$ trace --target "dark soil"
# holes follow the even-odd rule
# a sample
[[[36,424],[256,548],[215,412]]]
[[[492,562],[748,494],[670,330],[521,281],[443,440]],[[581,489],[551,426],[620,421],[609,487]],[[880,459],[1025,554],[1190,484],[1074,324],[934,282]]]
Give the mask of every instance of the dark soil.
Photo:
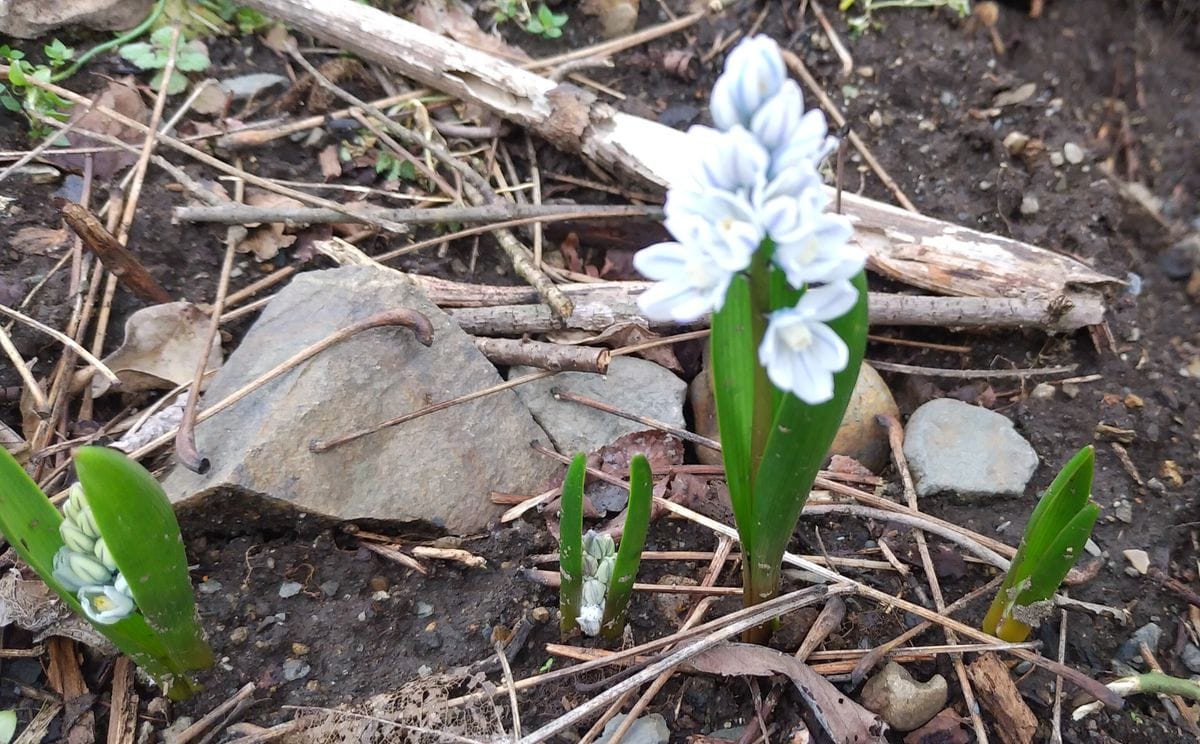
[[[947,12],[881,11],[881,27],[857,39],[836,19],[857,68],[846,78],[810,18],[802,23],[772,3],[760,29],[801,55],[901,187],[925,214],[1062,251],[1130,282],[1128,291],[1112,299],[1109,323],[1116,349],[1098,348],[1087,332],[1052,338],[1036,332],[963,335],[939,330],[893,329],[893,337],[971,346],[965,355],[874,342],[872,359],[943,368],[992,368],[1078,364],[1078,374],[1099,376],[1046,400],[1030,397],[1031,384],[888,376],[905,416],[927,399],[949,395],[989,405],[1011,417],[1043,458],[1027,499],[981,503],[927,498],[922,509],[986,534],[1017,540],[1038,489],[1083,444],[1097,444],[1096,500],[1106,509],[1094,539],[1107,553],[1097,576],[1070,594],[1130,611],[1133,625],[1073,612],[1067,631],[1067,663],[1096,678],[1109,679],[1117,651],[1137,626],[1156,621],[1164,631],[1158,657],[1168,673],[1188,674],[1179,659],[1187,601],[1146,577],[1128,577],[1122,549],[1145,548],[1155,566],[1196,587],[1200,512],[1200,384],[1181,373],[1200,356],[1200,315],[1167,251],[1177,237],[1123,197],[1099,169],[1109,159],[1120,177],[1145,184],[1172,225],[1189,225],[1200,208],[1200,32],[1194,3],[1059,2],[1035,20],[1006,5],[998,26],[1009,53],[997,57],[984,31],[969,32]],[[412,690],[428,690],[444,682],[442,674],[494,659],[493,640],[516,628],[522,644],[512,663],[515,677],[530,676],[549,661],[543,644],[557,641],[556,592],[521,579],[518,567],[554,546],[538,517],[461,544],[489,561],[485,570],[433,562],[425,577],[364,550],[342,525],[268,520],[237,512],[222,520],[190,520],[185,526],[203,620],[219,659],[196,699],[174,707],[174,715],[202,716],[248,681],[260,686],[246,719],[267,726],[292,718],[290,707],[354,704],[421,679]],[[680,128],[706,121],[705,100],[719,64],[699,65],[696,79],[673,78],[657,65],[666,52],[682,48],[701,56],[733,30],[751,28],[763,7],[755,4],[618,58],[616,68],[587,74],[628,95],[623,108]],[[203,303],[214,295],[223,229],[171,224],[170,211],[181,198],[153,168],[130,245],[173,296]],[[650,708],[664,715],[677,738],[744,724],[754,717],[754,696],[742,680],[679,675]],[[27,255],[12,239],[22,227],[58,225],[49,196],[59,186],[16,181],[0,186],[9,203],[0,226],[0,301],[12,306],[53,267],[56,257]],[[1156,699],[1140,696],[1122,710],[1063,725],[1066,740],[1083,742],[1191,741]],[[468,281],[512,282],[485,240],[476,272],[467,270],[473,244],[468,239],[445,254],[408,259],[399,266]],[[816,552],[815,526],[830,554],[856,555],[888,525],[805,519],[792,546],[800,553]],[[891,638],[911,620],[853,600],[846,620],[827,647],[865,647]],[[314,151],[287,144],[254,151],[245,166],[261,174],[320,181]],[[520,698],[524,731],[546,723],[595,693],[566,682]],[[215,43],[216,76],[283,69],[280,60],[249,38]],[[594,42],[595,25],[580,15],[557,43],[510,32],[507,39],[537,55]],[[710,534],[665,520],[652,529],[649,548],[712,550]],[[631,608],[633,638],[640,643],[676,626],[656,602],[639,595]],[[53,275],[29,312],[59,328],[69,314],[64,271]],[[1020,687],[1041,721],[1049,722],[1052,678],[1034,673]],[[849,155],[844,187],[889,202],[892,196]],[[1125,447],[1143,483],[1136,483],[1097,424],[1133,431]],[[1032,96],[994,116],[985,114],[996,92],[1034,82]],[[13,336],[25,357],[57,358],[55,348],[18,326]],[[961,596],[991,575],[972,567],[964,575],[943,577],[947,597]],[[0,141],[7,150],[26,147],[21,121],[2,118]],[[275,265],[239,261],[238,287],[295,257],[286,251]],[[776,737],[786,736],[798,717],[796,701],[787,697],[775,715]],[[589,175],[567,157],[544,151],[542,168]],[[1084,151],[1082,163],[1054,166],[1050,158],[1070,142]],[[1003,141],[1015,131],[1033,138],[1024,155],[1011,156]],[[888,592],[907,590],[893,574],[859,577]],[[660,571],[697,576],[702,565],[649,566],[646,581]],[[919,676],[955,674],[946,660],[914,667]],[[140,304],[121,291],[114,310],[117,323]],[[641,26],[662,21],[658,3],[642,2]],[[1059,624],[1054,620],[1035,637],[1056,649]],[[360,244],[374,254],[395,246],[382,236]],[[2,410],[5,423],[20,429],[20,415],[11,402]],[[20,384],[8,366],[0,368],[0,387]],[[982,603],[960,616],[977,623],[986,607]],[[294,597],[279,596],[285,581],[302,585]],[[86,90],[97,78],[81,74],[71,83]],[[950,702],[966,712],[954,681]],[[583,245],[598,258],[608,246]],[[450,696],[470,687],[458,679]],[[368,180],[362,171],[342,180]],[[920,641],[944,642],[931,632]]]

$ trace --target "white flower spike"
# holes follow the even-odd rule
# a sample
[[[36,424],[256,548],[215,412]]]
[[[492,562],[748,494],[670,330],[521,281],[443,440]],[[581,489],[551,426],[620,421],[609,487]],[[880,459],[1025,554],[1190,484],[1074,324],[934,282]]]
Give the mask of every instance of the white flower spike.
[[[845,369],[849,358],[848,345],[825,323],[843,315],[854,306],[858,298],[857,290],[848,280],[808,289],[794,308],[772,312],[759,352],[759,359],[772,383],[782,390],[793,394],[806,403],[816,405],[827,402],[834,397],[834,374]]]
[[[106,625],[113,624],[129,616],[134,612],[135,606],[131,598],[114,586],[106,585],[104,586],[86,586],[80,589],[77,596],[87,617],[97,623]]]
[[[785,67],[777,43],[767,36],[759,35],[742,42],[732,51],[727,59],[724,71],[714,85],[710,100],[710,108],[714,121],[720,129],[727,130],[739,125],[749,127],[753,115],[766,101],[777,93],[787,77]]]

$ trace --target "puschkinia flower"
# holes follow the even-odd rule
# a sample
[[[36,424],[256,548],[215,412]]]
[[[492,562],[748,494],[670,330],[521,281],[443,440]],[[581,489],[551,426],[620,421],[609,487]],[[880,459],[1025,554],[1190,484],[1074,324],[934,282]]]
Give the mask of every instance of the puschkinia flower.
[[[87,617],[97,623],[106,625],[115,623],[131,615],[135,609],[134,602],[128,595],[112,585],[88,586],[79,589],[78,598]]]
[[[693,162],[687,176],[668,191],[665,225],[675,240],[650,246],[636,255],[633,264],[647,278],[658,282],[638,297],[641,310],[650,320],[690,322],[721,309],[733,278],[750,269],[756,251],[769,250],[773,269],[782,271],[790,285],[803,293],[797,307],[773,312],[758,354],[774,385],[810,403],[822,403],[833,397],[833,375],[845,368],[849,358],[846,344],[825,324],[854,307],[858,291],[847,281],[862,271],[866,255],[848,244],[853,229],[846,218],[826,211],[831,200],[819,176],[819,164],[837,145],[820,110],[805,111],[801,88],[789,77],[778,45],[766,36],[757,36],[742,42],[731,52],[711,94],[710,109],[716,128],[694,126],[687,133]]]
[[[854,306],[858,298],[858,290],[846,280],[808,289],[794,308],[780,310],[771,314],[759,352],[759,359],[773,385],[796,395],[801,400],[814,406],[832,400],[834,393],[833,374],[845,370],[849,357],[848,345],[825,323],[843,315]]]

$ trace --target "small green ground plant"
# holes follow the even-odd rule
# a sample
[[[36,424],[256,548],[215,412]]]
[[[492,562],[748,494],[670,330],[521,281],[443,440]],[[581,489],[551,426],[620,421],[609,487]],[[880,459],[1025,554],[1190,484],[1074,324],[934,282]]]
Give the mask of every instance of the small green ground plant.
[[[544,3],[539,3],[536,10],[531,9],[527,0],[494,0],[493,20],[497,23],[514,22],[521,26],[526,32],[548,39],[554,39],[562,36],[563,28],[569,20],[568,14],[556,14]]]
[[[150,82],[150,86],[158,90],[162,85],[166,66],[170,56],[170,48],[174,30],[169,27],[162,27],[153,32],[147,42],[136,42],[121,47],[120,56],[140,69],[148,71],[153,70],[158,71]],[[167,95],[175,95],[186,89],[189,80],[183,73],[205,71],[211,64],[204,44],[197,40],[185,40],[181,34],[176,47],[175,66],[167,85]]]
[[[630,462],[629,496],[621,542],[618,550],[611,536],[582,530],[583,500],[586,475],[586,455],[579,452],[572,461],[564,481],[561,500],[560,543],[560,594],[561,632],[565,635],[572,633],[577,627],[590,636],[601,634],[608,640],[618,640],[623,632],[627,607],[639,566],[650,519],[652,496],[652,477],[650,465],[644,455],[635,455]]]
[[[856,33],[862,33],[872,26],[873,19],[872,14],[876,11],[891,8],[907,8],[911,9],[947,7],[954,11],[961,17],[965,17],[971,13],[970,0],[841,0],[839,6],[842,11],[848,13],[853,9],[857,9],[858,14],[848,16],[847,22],[852,31]]]
[[[27,564],[73,609],[153,677],[172,698],[183,699],[196,690],[189,673],[212,666],[213,656],[198,623],[182,538],[176,516],[163,490],[150,473],[120,452],[102,447],[82,447],[73,455],[79,483],[72,487],[62,515],[10,454],[0,449],[0,531]]]
[[[1088,446],[1082,449],[1065,465],[1041,498],[1030,518],[1018,551],[982,625],[983,630],[1009,642],[1024,642],[1049,608],[1049,601],[1082,553],[1100,512],[1099,506],[1090,500],[1094,466],[1094,447]]]

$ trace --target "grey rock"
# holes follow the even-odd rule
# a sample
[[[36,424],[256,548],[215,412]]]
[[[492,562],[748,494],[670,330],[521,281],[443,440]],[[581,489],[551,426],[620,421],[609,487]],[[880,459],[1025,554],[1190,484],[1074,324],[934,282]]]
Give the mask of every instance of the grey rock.
[[[1067,142],[1063,147],[1062,151],[1065,161],[1070,164],[1078,164],[1082,162],[1084,158],[1084,153],[1081,147],[1077,144],[1072,142]]]
[[[302,660],[298,659],[288,659],[283,662],[282,672],[285,680],[289,681],[293,681],[304,678],[310,673],[311,669],[310,665]]]
[[[650,361],[631,357],[617,357],[612,360],[606,375],[577,372],[566,372],[519,386],[515,390],[561,453],[593,452],[628,433],[646,430],[651,427],[573,402],[556,400],[550,391],[555,388],[600,401],[620,409],[682,428],[686,425],[683,414],[683,404],[687,385],[668,370]],[[509,378],[540,371],[533,368],[517,366],[510,370]]]
[[[1188,670],[1196,674],[1200,674],[1200,647],[1191,643],[1185,645],[1181,655],[1181,660]]]
[[[1130,637],[1117,651],[1117,658],[1140,665],[1142,661],[1140,650],[1140,644],[1145,643],[1152,652],[1157,652],[1162,636],[1162,628],[1156,623],[1151,622],[1144,625],[1134,632]]]
[[[124,30],[136,25],[147,16],[155,0],[0,0],[0,34],[25,39],[37,38],[59,28],[70,25],[82,25],[94,30]]]
[[[295,596],[300,593],[302,586],[299,582],[289,581],[281,584],[281,585],[278,591],[279,598],[289,598]]]
[[[321,454],[309,453],[309,441],[333,437],[501,382],[496,371],[462,330],[398,272],[372,267],[345,267],[301,274],[277,295],[210,383],[205,402],[218,401],[291,356],[347,326],[385,310],[404,307],[426,314],[435,329],[432,348],[423,347],[406,328],[371,329],[344,341],[273,380],[196,428],[197,447],[213,464],[204,476],[177,466],[164,482],[169,497],[185,512],[192,510],[211,520],[218,507],[261,510],[283,506],[336,519],[374,519],[429,523],[457,534],[478,532],[500,513],[487,494],[494,490],[531,494],[558,466],[532,451],[528,443],[545,437],[516,395],[505,391],[383,430]]]
[[[622,741],[626,744],[667,744],[670,740],[670,731],[663,716],[657,713],[637,718]],[[626,714],[621,713],[614,716],[606,725],[601,735],[597,740],[597,744],[608,744],[616,730],[626,718]]]
[[[925,683],[917,682],[907,670],[894,662],[889,662],[882,670],[867,681],[860,695],[860,701],[864,707],[879,715],[893,728],[900,732],[915,730],[933,718],[946,704],[948,697],[948,686],[944,677],[938,673]]]
[[[912,414],[906,430],[904,451],[915,479],[918,495],[925,497],[948,490],[966,496],[1021,495],[1040,461],[1032,446],[1014,430],[1012,422],[1003,415],[957,400],[944,398],[927,402]]]
[[[219,86],[235,100],[240,100],[252,97],[272,87],[288,82],[288,78],[274,73],[253,73],[220,80]]]
[[[1200,268],[1200,233],[1193,233],[1184,237],[1158,256],[1156,262],[1161,270],[1171,279],[1187,279],[1196,269]]]
[[[1022,215],[1029,216],[1036,214],[1040,209],[1040,204],[1035,194],[1025,194],[1020,204],[1019,210]]]

